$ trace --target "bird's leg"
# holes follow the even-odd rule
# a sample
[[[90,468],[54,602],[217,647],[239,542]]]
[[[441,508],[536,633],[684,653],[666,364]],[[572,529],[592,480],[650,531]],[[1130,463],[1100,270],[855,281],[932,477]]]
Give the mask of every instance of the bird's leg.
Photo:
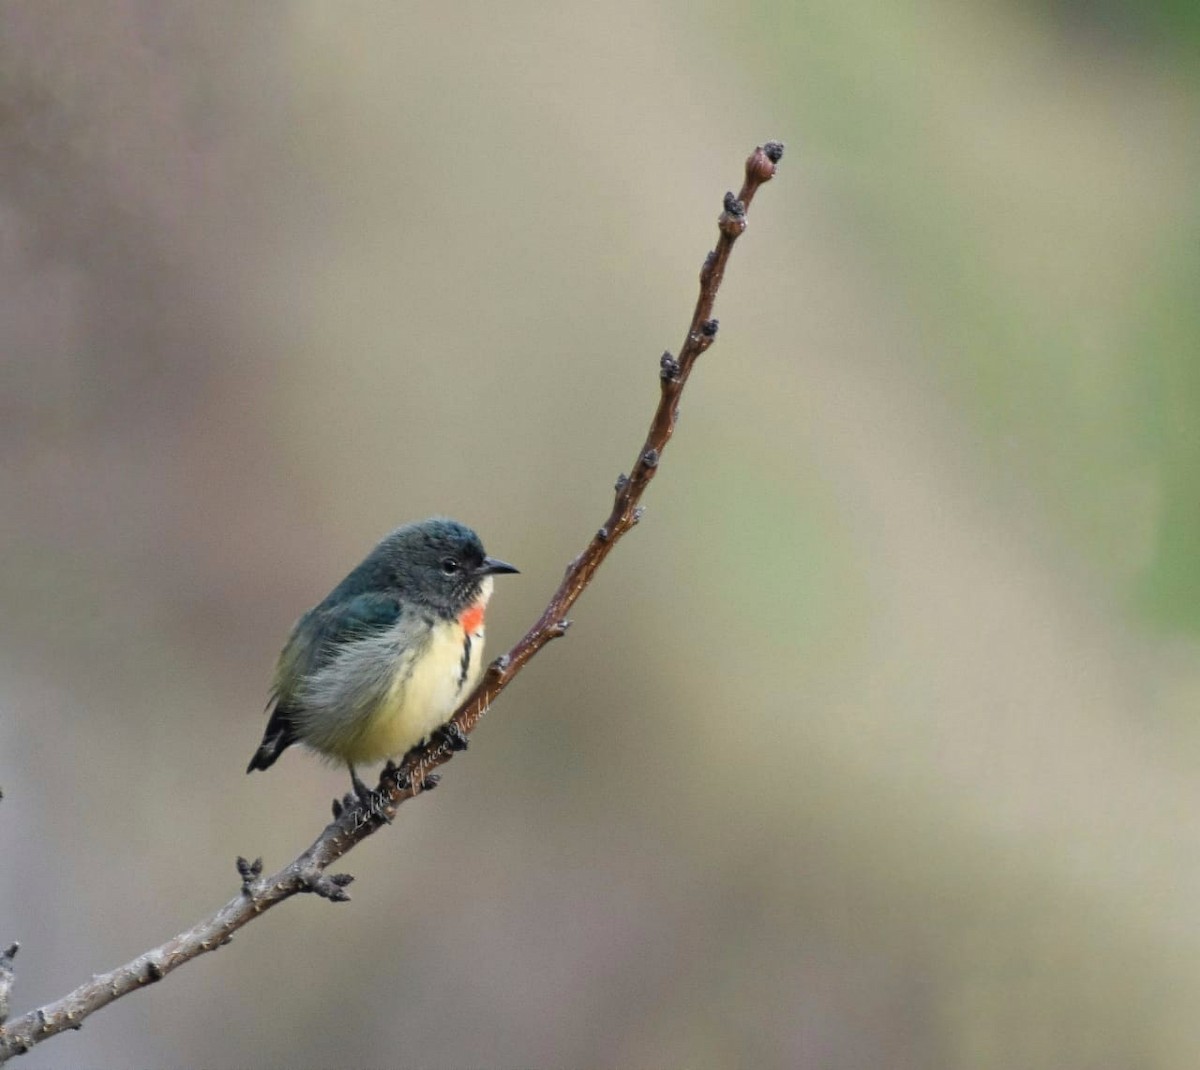
[[[467,749],[468,745],[468,738],[461,728],[455,721],[451,720],[434,731],[431,736],[435,742],[445,743],[451,751],[455,752]]]
[[[384,823],[391,824],[393,819],[385,812],[382,794],[370,789],[361,779],[353,766],[348,764],[353,786],[353,793],[346,796],[342,808],[352,807],[357,802],[358,809],[363,813],[377,818]],[[335,817],[340,815],[339,809],[335,806]]]
[[[353,765],[349,763],[349,770],[355,794],[363,805],[369,808],[373,805],[375,800],[374,793],[361,779],[358,775]]]

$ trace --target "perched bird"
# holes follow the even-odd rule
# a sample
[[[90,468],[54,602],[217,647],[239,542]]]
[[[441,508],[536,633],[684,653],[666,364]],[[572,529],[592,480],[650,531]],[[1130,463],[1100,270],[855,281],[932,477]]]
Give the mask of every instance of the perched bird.
[[[434,518],[400,527],[385,537],[318,605],[304,614],[295,625],[277,663],[271,695],[271,714],[261,743],[246,771],[267,770],[287,747],[299,742],[328,759],[348,764],[357,798],[370,807],[373,795],[356,773],[355,766],[399,756],[440,729],[453,745],[466,746],[461,733],[446,731],[446,723],[481,675],[485,612],[497,574],[519,572],[514,566],[486,555],[476,532],[454,520]]]

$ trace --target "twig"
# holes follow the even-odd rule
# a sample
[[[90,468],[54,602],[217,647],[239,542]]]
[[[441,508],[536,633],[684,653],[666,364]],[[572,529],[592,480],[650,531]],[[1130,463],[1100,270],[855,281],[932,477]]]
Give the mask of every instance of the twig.
[[[123,966],[94,978],[64,997],[5,1024],[0,1016],[0,1063],[65,1030],[81,1028],[83,1019],[120,997],[159,980],[186,961],[230,943],[234,933],[263,912],[294,895],[307,892],[338,902],[350,899],[345,887],[354,879],[348,874],[327,874],[326,869],[392,818],[401,803],[437,785],[435,769],[451,759],[462,746],[461,737],[444,734],[409,753],[399,768],[388,765],[377,788],[378,812],[367,816],[361,808],[334,803],[334,819],[307,850],[274,875],[262,877],[262,860],[236,860],[242,890],[212,916]],[[494,701],[535,654],[569,627],[567,614],[618,540],[640,520],[642,495],[656,472],[675,427],[680,397],[698,357],[714,343],[718,324],[711,314],[733,244],[746,227],[746,212],[758,188],[773,176],[784,149],[780,143],[770,142],[754,151],[746,162],[744,183],[738,195],[727,193],[718,223],[720,234],[700,273],[700,294],[679,356],[664,352],[660,361],[660,396],[648,433],[629,475],[619,476],[611,514],[581,554],[570,563],[562,581],[538,620],[513,648],[492,663],[477,688],[452,717],[462,734],[470,733]],[[0,1014],[4,1009],[13,979],[14,945],[0,957]]]
[[[15,980],[14,960],[19,949],[19,943],[14,942],[4,951],[0,953],[0,1027],[4,1023],[8,1015],[10,991]]]

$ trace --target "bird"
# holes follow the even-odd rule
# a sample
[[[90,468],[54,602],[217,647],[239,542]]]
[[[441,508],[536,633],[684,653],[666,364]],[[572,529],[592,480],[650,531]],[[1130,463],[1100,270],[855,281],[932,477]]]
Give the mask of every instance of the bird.
[[[466,746],[465,736],[448,720],[482,675],[485,615],[496,575],[519,572],[515,566],[487,555],[476,532],[451,518],[434,517],[394,529],[319,603],[298,619],[278,658],[267,708],[270,715],[261,743],[248,764],[247,773],[270,768],[287,748],[298,742],[328,761],[348,765],[355,796],[364,806],[373,807],[374,795],[357,774],[357,766],[395,758],[438,733],[456,750]]]

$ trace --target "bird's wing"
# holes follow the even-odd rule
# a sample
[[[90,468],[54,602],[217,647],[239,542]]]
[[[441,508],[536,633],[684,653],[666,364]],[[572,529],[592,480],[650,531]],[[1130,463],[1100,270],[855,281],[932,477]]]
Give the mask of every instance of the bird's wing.
[[[402,610],[399,600],[393,595],[380,592],[368,592],[330,606],[322,604],[307,612],[297,623],[279,658],[272,689],[273,700],[286,704],[303,678],[310,676],[330,663],[344,644],[382,633],[393,627],[400,618]]]
[[[277,663],[269,705],[271,713],[261,744],[249,763],[248,770],[269,768],[284,750],[300,738],[296,720],[303,713],[305,689],[312,677],[334,661],[339,653],[360,642],[386,633],[402,617],[401,605],[395,597],[384,593],[365,593],[328,605],[323,603],[303,615],[294,627]]]

